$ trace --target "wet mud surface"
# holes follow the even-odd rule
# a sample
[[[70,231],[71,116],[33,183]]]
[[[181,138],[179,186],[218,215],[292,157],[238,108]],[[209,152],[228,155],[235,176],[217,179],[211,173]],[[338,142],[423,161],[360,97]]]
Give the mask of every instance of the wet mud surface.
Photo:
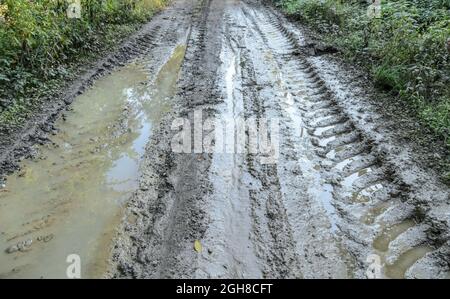
[[[144,188],[136,192],[130,203],[132,221],[125,222],[120,244],[114,252],[118,270],[113,273],[113,277],[280,278],[367,278],[375,257],[378,277],[396,278],[429,277],[446,277],[448,270],[448,188],[440,183],[431,171],[420,168],[413,160],[415,152],[385,129],[383,117],[370,108],[363,83],[351,78],[353,74],[340,66],[330,50],[318,55],[306,49],[309,42],[298,27],[270,8],[255,1],[203,1],[193,20],[192,30],[175,100],[177,107],[161,126],[160,138],[150,141],[142,167]],[[190,119],[201,108],[204,120],[211,116],[231,120],[258,118],[276,118],[280,121],[279,160],[273,164],[261,163],[261,156],[244,149],[244,153],[177,154],[172,152],[170,146],[172,120],[181,115]],[[198,240],[202,245],[202,252],[194,251],[194,243]]]
[[[38,159],[16,162],[36,139],[1,153],[4,173],[18,162],[22,170],[9,176],[0,194],[0,245],[5,248],[0,275],[8,277],[39,275],[47,256],[77,251],[89,261],[85,276],[123,278],[368,278],[449,278],[449,240],[450,212],[448,187],[441,183],[433,171],[417,161],[414,147],[394,133],[392,126],[371,103],[364,81],[342,66],[332,50],[310,51],[308,38],[300,27],[259,1],[217,0],[176,1],[147,25],[134,41],[130,41],[103,77],[93,75],[94,86],[78,96],[62,118],[55,112],[56,123],[44,121],[54,132],[47,143],[36,148]],[[240,128],[240,122],[260,124],[266,119],[278,121],[279,133],[275,147],[266,152],[253,152],[249,142],[238,143],[236,136],[220,141],[217,128]],[[199,115],[204,131],[214,132],[210,149],[190,143],[188,154],[174,150],[173,141],[178,132],[180,121],[195,125]],[[78,244],[91,244],[78,249],[67,241],[69,235]],[[243,128],[243,136],[251,138],[251,125]],[[31,262],[38,257],[44,262],[33,267]],[[46,224],[34,226],[34,219],[40,219]],[[194,129],[188,134],[195,138],[198,131]],[[93,223],[75,219],[93,219]]]

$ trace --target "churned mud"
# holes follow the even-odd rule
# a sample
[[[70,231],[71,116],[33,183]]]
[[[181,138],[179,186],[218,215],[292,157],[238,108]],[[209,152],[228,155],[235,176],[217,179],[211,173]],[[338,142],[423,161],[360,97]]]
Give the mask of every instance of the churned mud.
[[[67,254],[77,254],[81,257],[83,277],[149,278],[449,278],[449,238],[450,212],[448,187],[440,183],[433,171],[417,161],[418,154],[411,142],[397,137],[393,123],[387,123],[382,113],[373,106],[368,83],[343,67],[332,50],[316,55],[302,29],[259,0],[180,0],[156,17],[110,61],[108,68],[95,71],[84,84],[85,93],[71,98],[68,111],[62,112],[63,104],[44,120],[45,126],[30,125],[27,132],[34,131],[2,151],[3,174],[20,166],[20,170],[7,176],[0,195],[0,277],[65,277]],[[260,127],[267,119],[279,135],[268,135],[272,145],[255,150],[250,141],[255,127]],[[174,142],[184,124],[188,123],[190,142],[183,152],[175,149]],[[201,141],[210,138],[210,146],[195,143],[200,131]],[[33,152],[33,159],[19,160]]]

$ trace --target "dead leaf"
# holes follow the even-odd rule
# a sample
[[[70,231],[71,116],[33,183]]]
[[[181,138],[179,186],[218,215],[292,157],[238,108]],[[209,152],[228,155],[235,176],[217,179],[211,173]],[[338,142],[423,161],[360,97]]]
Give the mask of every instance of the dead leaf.
[[[196,250],[199,254],[202,250],[202,246],[199,240],[195,240],[194,245],[195,252]]]

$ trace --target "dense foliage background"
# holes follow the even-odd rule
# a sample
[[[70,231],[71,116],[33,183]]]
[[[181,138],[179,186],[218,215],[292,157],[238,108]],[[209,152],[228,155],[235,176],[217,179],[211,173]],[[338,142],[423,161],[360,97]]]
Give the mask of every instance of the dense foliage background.
[[[345,56],[352,59],[356,58],[367,67],[378,85],[398,95],[399,99],[411,104],[421,118],[450,144],[450,0],[381,0],[381,18],[370,18],[367,14],[367,9],[370,1],[362,0],[274,0],[286,13],[302,21],[322,33],[326,41],[338,47]]]
[[[72,19],[67,17],[67,8],[74,1],[68,0],[0,0],[0,124],[19,121],[23,118],[32,102],[31,97],[36,98],[44,95],[59,87],[62,79],[68,75],[70,64],[79,61],[81,57],[92,55],[118,38],[130,33],[139,24],[145,21],[157,11],[163,7],[167,0],[81,0],[82,14],[81,19]]]

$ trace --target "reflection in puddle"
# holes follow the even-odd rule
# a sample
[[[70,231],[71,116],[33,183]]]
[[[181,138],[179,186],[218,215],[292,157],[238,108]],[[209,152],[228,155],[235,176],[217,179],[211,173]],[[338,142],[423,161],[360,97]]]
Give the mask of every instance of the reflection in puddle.
[[[372,169],[370,168],[365,168],[346,177],[341,183],[343,187],[347,188],[351,188],[356,181],[361,177],[368,173],[372,172]]]
[[[378,191],[382,190],[383,189],[383,185],[381,184],[376,184],[365,188],[359,192],[354,192],[352,195],[352,202],[359,203],[369,202],[370,198]]]
[[[352,162],[354,161],[354,157],[346,159],[345,159],[342,161],[338,163],[334,166],[337,170],[341,171],[348,165]]]
[[[319,127],[314,130],[314,134],[312,135],[316,136],[321,137],[321,136],[323,133],[336,127],[336,125],[329,125],[331,126]]]
[[[328,144],[329,143],[335,140],[336,140],[336,136],[332,136],[328,138],[326,138],[319,140],[319,146],[324,147],[326,147]]]
[[[0,193],[0,277],[23,278],[66,278],[66,257],[73,253],[81,256],[81,277],[102,277],[108,266],[110,241],[122,215],[121,206],[137,186],[139,160],[151,135],[152,126],[160,121],[162,115],[171,109],[171,98],[175,92],[175,85],[186,47],[179,46],[159,73],[153,84],[146,84],[148,80],[143,63],[133,63],[97,81],[93,87],[77,98],[64,120],[59,120],[56,125],[60,132],[51,138],[53,144],[40,147],[41,158],[23,162],[22,171],[8,177],[7,192]]]
[[[338,222],[338,216],[336,210],[336,209],[333,204],[333,196],[332,194],[333,190],[333,186],[330,184],[325,184],[322,186],[323,190],[318,193],[318,197],[320,200],[330,219],[331,229],[335,234],[338,230],[337,224]]]

